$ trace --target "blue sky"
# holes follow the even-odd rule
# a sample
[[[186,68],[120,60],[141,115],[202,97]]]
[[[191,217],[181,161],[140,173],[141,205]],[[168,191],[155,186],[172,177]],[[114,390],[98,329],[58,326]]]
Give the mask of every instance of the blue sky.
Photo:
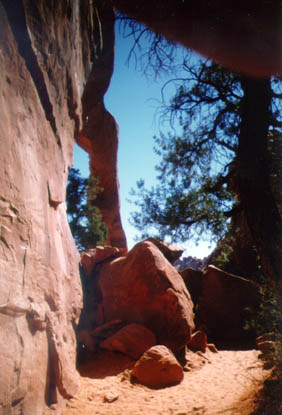
[[[159,128],[159,123],[156,113],[161,96],[161,88],[165,81],[171,78],[171,76],[154,81],[145,77],[141,70],[136,69],[133,61],[127,64],[128,54],[133,42],[131,38],[124,39],[117,31],[115,65],[113,75],[109,89],[105,96],[105,106],[113,115],[119,124],[119,142],[118,165],[120,187],[121,209],[122,222],[127,238],[129,249],[134,245],[137,232],[129,223],[130,212],[135,208],[128,201],[130,189],[135,187],[137,181],[141,178],[145,180],[146,187],[151,187],[155,182],[156,174],[155,167],[159,160],[153,149],[153,136],[158,134]],[[88,178],[89,170],[88,155],[75,144],[74,161],[75,167],[80,169],[82,175]],[[185,255],[190,255],[200,257],[206,256],[211,250],[207,242],[202,242],[197,246],[192,242],[185,244],[186,250]]]

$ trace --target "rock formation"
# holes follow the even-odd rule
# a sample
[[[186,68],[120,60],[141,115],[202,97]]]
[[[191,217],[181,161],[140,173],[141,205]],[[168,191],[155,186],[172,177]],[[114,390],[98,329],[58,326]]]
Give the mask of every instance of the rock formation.
[[[13,413],[30,414],[41,414],[45,405],[58,402],[76,393],[79,384],[76,368],[76,340],[73,328],[77,325],[82,304],[81,287],[78,269],[79,256],[74,244],[66,218],[65,193],[68,170],[72,162],[74,139],[82,128],[83,115],[81,96],[90,93],[99,103],[100,117],[108,116],[101,103],[103,94],[110,80],[112,67],[107,71],[99,69],[99,83],[104,86],[101,91],[96,91],[91,80],[95,75],[95,65],[106,49],[112,60],[113,50],[107,43],[103,44],[100,32],[101,22],[108,27],[103,30],[113,38],[113,11],[102,9],[98,2],[61,0],[57,2],[24,0],[9,1],[3,0],[0,5],[0,42],[1,116],[0,165],[1,186],[0,203],[1,226],[0,237],[0,266],[1,270],[0,315],[1,334],[0,355],[1,384],[0,389],[0,413],[4,415]],[[98,130],[101,119],[95,123]],[[109,160],[109,166],[116,166]]]
[[[80,19],[78,7],[68,12],[67,3],[49,6],[46,2],[18,1],[14,3],[1,2],[1,51],[0,55],[1,79],[1,125],[0,158],[1,194],[0,198],[1,220],[0,253],[1,280],[0,303],[22,308],[25,312],[13,314],[0,314],[1,335],[0,356],[1,374],[0,407],[3,414],[18,413],[41,413],[44,403],[56,402],[58,393],[66,398],[76,392],[78,387],[78,379],[75,368],[75,355],[76,341],[72,326],[77,324],[81,306],[81,290],[78,271],[79,257],[70,232],[65,213],[65,189],[69,166],[71,162],[75,126],[78,121],[81,106],[79,97],[87,71],[87,47],[82,55],[81,44],[87,41],[87,28],[74,31],[73,22]],[[47,325],[45,330],[35,330],[32,321],[35,315]],[[81,11],[88,12],[88,6],[84,5]],[[77,114],[72,109],[77,108]]]
[[[114,56],[114,22],[115,16],[113,10],[106,2],[98,1],[99,9],[95,8],[97,23],[100,29],[96,28],[100,33],[99,43],[93,52],[96,59],[82,96],[83,112],[83,127],[80,131],[77,138],[78,144],[88,152],[90,159],[90,170],[92,175],[98,178],[100,187],[104,190],[95,198],[95,204],[100,210],[102,214],[104,222],[108,229],[108,238],[107,243],[115,247],[127,249],[126,238],[122,227],[120,213],[119,185],[117,167],[118,131],[118,126],[113,116],[105,109],[104,102],[104,95],[108,88],[113,70]]]
[[[207,352],[206,351],[207,345],[207,335],[203,332],[199,330],[192,334],[192,336],[190,340],[187,345],[189,349],[196,352],[196,351],[200,351],[203,353]]]
[[[191,48],[204,55],[234,70],[257,76],[267,76],[281,73],[282,69],[281,56],[281,0],[274,0],[270,5],[264,4],[259,5],[251,0],[233,2],[232,4],[223,0],[212,2],[205,0],[200,0],[196,2],[168,0],[165,3],[161,0],[154,1],[154,8],[150,0],[141,0],[133,2],[126,0],[112,0],[115,7],[132,18],[145,24],[154,31],[162,34],[169,40],[180,43],[186,47]]]
[[[117,319],[129,322],[142,324],[149,329],[156,335],[158,343],[165,345],[173,350],[181,349],[188,341],[194,327],[192,310],[193,303],[182,279],[175,269],[165,258],[159,250],[153,243],[146,241],[138,244],[124,257],[118,258],[110,262],[105,263],[97,273],[97,293],[100,297],[100,305],[103,312],[104,322]]]
[[[151,347],[156,344],[156,338],[154,334],[149,329],[139,324],[134,323],[127,325],[111,336],[101,342],[99,346],[104,349],[111,351],[117,351],[123,353],[131,358],[137,360],[145,352]]]
[[[254,341],[254,333],[249,332],[244,329],[245,322],[250,318],[257,308],[260,301],[259,290],[257,285],[249,280],[229,274],[213,266],[209,266],[203,277],[202,291],[199,299],[196,318],[198,326],[204,329],[208,336],[208,339],[222,345],[237,345],[237,347]]]
[[[177,246],[166,243],[161,241],[156,238],[147,238],[146,240],[153,243],[161,251],[164,256],[169,262],[173,264],[180,258],[184,251],[185,250]]]
[[[173,354],[167,347],[160,345],[153,347],[146,351],[136,363],[131,372],[132,377],[138,382],[152,388],[161,388],[173,385],[179,383],[183,379],[184,375],[182,366],[178,362]]]
[[[89,336],[97,337],[100,325],[103,333],[103,327],[112,327],[112,322],[121,321],[127,323],[137,323],[142,325],[153,332],[159,344],[164,344],[175,351],[182,348],[189,340],[194,326],[193,304],[190,296],[181,277],[175,269],[152,242],[145,241],[138,244],[124,256],[115,259],[109,258],[102,263],[97,264],[92,274],[83,278],[84,294],[84,307],[79,326],[79,338],[86,338],[87,343],[91,343]],[[84,331],[90,332],[88,336]]]
[[[255,333],[244,329],[245,324],[254,314],[260,302],[259,287],[252,281],[225,272],[213,266],[209,266],[205,271],[197,271],[189,268],[178,273],[153,242],[147,240],[138,244],[124,256],[114,258],[110,256],[102,262],[98,262],[89,274],[84,279],[84,307],[79,326],[78,337],[81,344],[91,351],[107,345],[114,351],[113,342],[122,343],[124,338],[124,345],[117,346],[116,350],[125,351],[128,343],[134,349],[135,338],[134,331],[128,334],[124,327],[129,323],[140,324],[151,330],[157,338],[157,344],[166,345],[179,355],[186,344],[191,350],[204,352],[207,347],[207,339],[214,342],[219,346],[238,347],[254,345]],[[108,248],[98,253],[98,257],[114,252],[113,248]],[[194,311],[197,332],[191,334],[194,328],[193,319]],[[183,281],[189,291],[184,290]],[[83,265],[88,270],[88,262]],[[92,259],[95,264],[95,254]],[[82,253],[82,259],[86,256]]]
[[[208,336],[208,339],[213,341],[220,345],[232,345],[236,347],[250,344],[254,344],[255,338],[254,333],[244,329],[245,323],[253,316],[257,309],[260,302],[259,286],[252,281],[226,272],[210,264],[205,271],[198,271],[188,268],[180,272],[194,304],[195,319],[196,327],[203,329]]]
[[[81,287],[78,269],[79,258],[67,222],[65,204],[65,192],[68,170],[72,162],[74,139],[90,154],[91,173],[97,175],[104,190],[97,201],[109,230],[109,241],[113,246],[126,249],[126,241],[120,220],[118,182],[116,167],[116,156],[118,141],[118,129],[115,120],[106,110],[103,103],[103,96],[108,87],[113,69],[114,31],[113,5],[128,13],[134,4],[133,16],[141,12],[140,20],[149,20],[136,2],[117,1],[59,0],[55,2],[44,0],[0,0],[0,52],[1,110],[0,171],[1,182],[0,209],[1,220],[0,245],[1,286],[0,293],[0,323],[1,327],[0,356],[1,383],[0,388],[0,410],[3,415],[18,413],[25,415],[43,413],[45,405],[56,403],[75,394],[78,387],[78,379],[75,367],[76,341],[74,333],[82,306]],[[159,267],[155,281],[164,287],[161,305],[168,305],[167,313],[159,326],[158,336],[162,342],[168,333],[174,340],[173,346],[177,347],[189,338],[192,324],[190,297],[180,281],[170,279],[173,273],[170,268],[168,280],[164,280],[164,270]],[[280,43],[275,40],[277,36],[276,23],[280,16],[273,7],[274,13],[260,9],[245,21],[250,28],[262,27],[261,48],[264,52],[266,25],[275,16],[269,36],[268,56],[258,52],[259,64],[254,59],[254,53],[249,53],[250,43],[238,37],[239,43],[244,46],[240,61],[246,69],[257,68],[265,74],[277,72],[277,50],[280,64]],[[173,20],[169,9],[169,21],[161,20],[160,30],[174,40],[190,45],[189,36],[198,50],[206,50],[211,45],[194,35],[198,32],[206,36],[205,25],[194,26],[180,17],[184,15],[176,7]],[[214,56],[236,65],[235,51],[242,49],[230,46],[230,36],[222,36],[222,28],[219,36],[205,38],[213,41],[225,39],[232,58],[226,59],[225,49],[221,47],[212,51]],[[139,268],[140,272],[137,281],[141,281],[141,265],[130,256],[114,260],[108,267],[117,271],[122,263]],[[234,29],[233,40],[242,31],[231,13],[225,22],[229,35]],[[174,333],[174,319],[169,317],[180,307],[183,311],[181,330]],[[147,248],[147,256],[153,264],[159,263],[159,255]],[[145,319],[150,328],[156,318],[152,308]],[[111,320],[112,307],[99,311]],[[107,280],[106,275],[101,280],[101,292],[105,292]],[[198,21],[197,8],[191,14],[192,21]],[[208,2],[200,2],[200,11]],[[151,2],[141,2],[147,5],[152,11]],[[158,287],[152,286],[151,297]],[[182,2],[185,8],[189,2]],[[129,287],[126,294],[131,295]],[[152,22],[151,27],[158,29]]]
[[[122,253],[120,249],[115,247],[109,246],[96,246],[96,248],[87,250],[82,252],[80,256],[81,260],[80,260],[83,270],[87,277],[90,277],[93,272],[96,265],[104,261],[109,258],[114,258],[122,255]]]

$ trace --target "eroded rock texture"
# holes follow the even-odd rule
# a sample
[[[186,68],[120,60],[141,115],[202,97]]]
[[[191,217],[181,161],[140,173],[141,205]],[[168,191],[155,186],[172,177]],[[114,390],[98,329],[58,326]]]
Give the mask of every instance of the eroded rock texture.
[[[162,388],[180,383],[184,376],[183,369],[182,367],[173,354],[168,348],[162,345],[157,345],[147,350],[136,363],[131,372],[131,374],[134,380],[151,388],[157,389]]]
[[[12,2],[4,0],[0,2],[0,103],[1,107],[0,120],[0,175],[1,179],[0,200],[0,268],[1,272],[0,289],[0,324],[1,328],[0,351],[0,413],[42,414],[45,405],[61,401],[61,396],[70,397],[76,392],[79,384],[75,366],[76,352],[76,341],[73,329],[77,323],[81,307],[81,288],[78,270],[79,257],[70,232],[66,217],[65,192],[68,169],[72,161],[74,138],[82,127],[82,111],[81,98],[88,78],[102,48],[102,41],[99,29],[103,13],[97,2],[60,0],[55,2],[51,1],[16,0]],[[110,78],[110,74],[104,71],[100,77]]]

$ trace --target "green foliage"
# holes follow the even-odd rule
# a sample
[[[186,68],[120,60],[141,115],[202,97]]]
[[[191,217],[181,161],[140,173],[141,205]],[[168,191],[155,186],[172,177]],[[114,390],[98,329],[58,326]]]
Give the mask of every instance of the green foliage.
[[[259,311],[250,319],[246,325],[246,329],[254,329],[257,335],[262,335],[274,342],[275,346],[274,351],[266,354],[263,356],[266,368],[272,368],[269,378],[265,381],[263,390],[259,393],[257,401],[258,407],[253,415],[270,415],[268,414],[278,415],[282,415],[282,328],[282,282],[275,283],[275,281],[262,279],[261,292],[262,299]]]
[[[95,205],[95,200],[102,189],[98,185],[98,179],[90,176],[89,179],[82,178],[78,169],[72,168],[69,173],[66,198],[67,206],[67,213],[71,230],[78,249],[81,250],[93,248],[98,245],[103,245],[107,237],[107,229],[102,219],[102,216],[99,210]]]
[[[282,312],[281,314],[282,306],[282,287],[281,283],[276,283],[271,280],[265,281],[264,278],[260,288],[261,301],[260,305],[259,310],[248,323],[248,326],[251,326],[255,329],[257,336],[263,335],[267,333],[273,333],[277,340],[282,340],[281,333],[282,335]]]
[[[281,314],[282,306],[282,282],[276,282],[270,279],[266,280],[264,277],[260,276],[261,279],[260,292],[261,299],[258,311],[249,310],[249,319],[245,324],[245,330],[251,330],[258,336],[265,336],[270,338],[275,344],[275,351],[267,355],[267,359],[271,364],[271,366],[282,369],[282,312]]]
[[[240,86],[240,77],[236,74],[232,74],[215,63],[202,61],[191,66],[186,65],[187,75],[187,81],[181,80],[181,84],[176,87],[176,94],[170,101],[164,112],[165,117],[169,114],[172,122],[177,119],[181,134],[169,133],[155,138],[156,146],[155,151],[161,158],[161,162],[157,167],[159,184],[150,190],[146,189],[143,181],[138,182],[137,189],[132,191],[131,195],[138,210],[132,216],[132,224],[142,233],[142,237],[147,236],[155,229],[159,237],[169,236],[173,241],[185,241],[190,238],[199,239],[204,233],[217,240],[227,232],[230,222],[229,218],[236,201],[228,186],[231,167],[230,163],[236,154],[239,119],[239,106],[242,93]]]
[[[163,105],[162,114],[163,120],[169,120],[173,128],[172,132],[155,137],[155,150],[162,160],[156,168],[158,175],[158,184],[150,189],[146,188],[144,181],[140,179],[135,190],[131,190],[131,200],[137,210],[132,214],[131,222],[141,234],[141,237],[157,236],[163,239],[168,236],[173,242],[183,242],[193,238],[198,240],[205,235],[211,240],[222,240],[227,233],[232,233],[232,218],[240,207],[236,190],[234,186],[236,174],[243,92],[240,75],[229,71],[216,63],[205,60],[192,60],[187,58],[182,65],[187,75],[173,81],[176,89],[175,95]],[[273,81],[272,113],[269,119],[269,127],[282,128],[282,114],[277,110],[280,97],[278,90],[279,81]],[[225,263],[232,252],[226,253],[226,258],[221,258]]]
[[[234,270],[229,270],[228,267],[232,258],[232,256],[234,252],[234,245],[235,239],[234,234],[231,230],[225,234],[223,239],[219,241],[215,250],[213,253],[212,262],[212,264],[223,270],[229,272],[229,271],[234,273]]]
[[[131,196],[136,197],[135,206],[139,207],[138,212],[132,213],[132,223],[141,233],[142,238],[150,236],[155,232],[157,232],[154,236],[164,240],[165,236],[170,236],[172,241],[185,241],[189,238],[195,238],[211,230],[214,235],[220,236],[224,233],[226,224],[226,219],[221,209],[221,202],[211,194],[207,195],[203,192],[202,187],[196,188],[183,188],[182,184],[166,187],[165,183],[149,190],[145,188],[144,180],[137,183],[137,191],[131,190]]]

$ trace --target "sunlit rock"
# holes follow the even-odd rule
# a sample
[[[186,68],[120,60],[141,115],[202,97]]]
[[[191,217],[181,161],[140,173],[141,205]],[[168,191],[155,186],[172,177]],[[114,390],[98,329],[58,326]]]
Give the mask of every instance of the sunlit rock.
[[[141,324],[150,329],[156,336],[159,344],[163,344],[174,350],[180,349],[189,341],[191,333],[194,327],[193,316],[193,304],[190,296],[181,277],[172,265],[168,262],[160,251],[153,243],[147,241],[137,244],[125,257],[121,257],[105,264],[100,270],[97,276],[99,290],[101,294],[101,301],[105,322],[115,319]]]
[[[177,384],[181,382],[184,376],[184,373],[182,367],[178,362],[172,352],[166,347],[162,345],[158,345],[151,348],[143,354],[141,358],[137,361],[131,372],[132,378],[137,382],[152,388],[161,388]]]

